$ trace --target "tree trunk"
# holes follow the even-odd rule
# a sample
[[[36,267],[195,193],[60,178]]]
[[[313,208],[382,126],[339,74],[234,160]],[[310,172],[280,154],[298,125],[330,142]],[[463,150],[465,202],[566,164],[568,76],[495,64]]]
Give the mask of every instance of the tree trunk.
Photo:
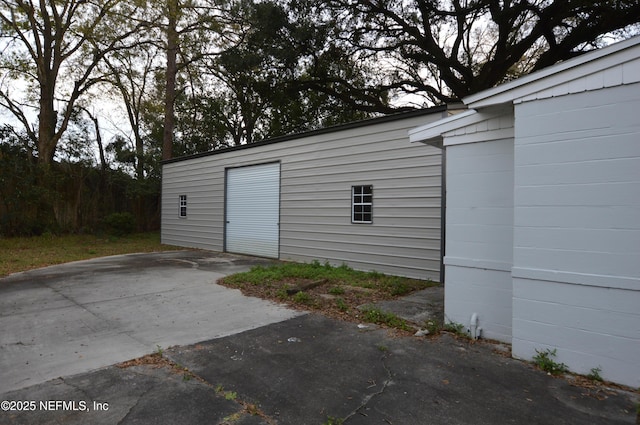
[[[136,130],[134,131],[136,143],[136,178],[141,181],[144,179],[144,146],[142,137],[140,136],[139,131]],[[164,146],[163,151],[164,153]]]
[[[101,134],[97,117],[93,118],[94,123],[96,135],[96,141],[98,146],[101,168],[102,171],[106,170],[107,166]]]
[[[49,167],[53,161],[57,143],[56,129],[57,121],[57,112],[54,108],[54,85],[49,82],[43,81],[41,85],[39,105],[40,106],[38,128],[38,162]]]
[[[167,41],[167,58],[166,81],[165,104],[165,111],[163,137],[162,158],[164,160],[172,158],[173,154],[173,139],[175,123],[174,107],[176,96],[177,55],[178,43],[177,23],[178,7],[178,0],[168,0],[168,14]]]

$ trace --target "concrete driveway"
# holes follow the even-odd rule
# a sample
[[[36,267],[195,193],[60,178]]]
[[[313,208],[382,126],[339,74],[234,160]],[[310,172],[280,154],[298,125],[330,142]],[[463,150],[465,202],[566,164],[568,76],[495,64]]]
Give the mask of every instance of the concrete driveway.
[[[16,274],[0,279],[0,393],[20,389],[59,377],[85,372],[134,358],[176,345],[183,345],[233,334],[291,318],[300,313],[260,299],[241,296],[241,292],[216,285],[216,280],[228,274],[244,271],[257,264],[268,264],[267,260],[200,251],[176,251],[162,253],[122,255],[72,263]]]

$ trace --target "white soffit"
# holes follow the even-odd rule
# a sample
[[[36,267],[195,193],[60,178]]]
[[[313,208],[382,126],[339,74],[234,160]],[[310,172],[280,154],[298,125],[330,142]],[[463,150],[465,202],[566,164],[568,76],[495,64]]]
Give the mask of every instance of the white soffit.
[[[409,138],[411,143],[419,142],[431,144],[441,141],[441,137],[443,133],[468,125],[474,121],[474,118],[469,118],[477,115],[477,111],[473,110],[467,110],[465,111],[451,116],[438,121],[434,122],[409,130]]]
[[[504,115],[506,110],[504,107],[490,108],[480,111],[472,109],[466,111],[449,117],[442,120],[419,127],[409,131],[410,142],[420,142],[441,147],[446,144],[443,140],[443,136],[449,136],[454,132],[465,127],[467,127]]]

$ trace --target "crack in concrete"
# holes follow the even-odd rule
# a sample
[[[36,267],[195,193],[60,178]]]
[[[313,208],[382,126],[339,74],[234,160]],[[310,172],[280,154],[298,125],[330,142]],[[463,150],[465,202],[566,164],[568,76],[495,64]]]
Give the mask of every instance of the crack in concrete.
[[[84,389],[77,385],[75,385],[67,381],[64,377],[60,377],[59,379],[66,385],[78,391],[82,394],[88,399],[92,401],[93,401],[93,397]]]
[[[105,300],[91,302],[81,303],[63,292],[64,288],[58,288],[53,285],[55,284],[45,283],[44,285],[52,291],[70,302],[74,305],[95,318],[100,323],[104,324],[106,322],[112,325],[113,328],[117,335],[123,335],[128,337],[145,348],[148,348],[148,343],[140,338],[134,336],[136,332],[134,329],[127,330],[125,329],[120,329],[121,325],[118,321],[110,319],[99,313],[88,308],[95,304],[98,304],[107,301],[120,300],[145,296],[170,293],[176,289],[170,289],[153,292],[149,294],[140,294],[132,295]],[[86,321],[82,321],[82,325],[95,332],[99,332],[100,330],[95,329]],[[69,306],[59,307],[57,308],[69,308]]]
[[[117,425],[121,425],[132,412],[139,404],[142,399],[150,392],[154,389],[155,389],[156,385],[153,385],[137,397],[135,404],[134,404],[129,408],[127,412],[117,423]]]
[[[347,424],[347,421],[357,414],[360,414],[364,416],[368,416],[360,411],[365,408],[366,408],[372,399],[383,394],[388,386],[392,383],[392,373],[385,361],[387,357],[386,355],[382,355],[381,359],[383,367],[387,374],[387,379],[383,383],[382,388],[378,391],[365,396],[361,404],[355,409],[343,418],[343,423]]]
[[[232,401],[236,403],[240,408],[240,410],[233,414],[223,419],[220,425],[232,424],[235,422],[227,420],[232,416],[239,415],[237,419],[239,421],[245,416],[258,416],[269,425],[277,425],[277,421],[258,408],[258,404],[250,403],[239,397],[234,397]],[[238,394],[234,391],[230,391],[218,390],[213,384],[191,370],[188,366],[184,366],[177,362],[170,353],[164,353],[160,356],[168,362],[162,366],[164,367],[187,374],[191,379],[195,379],[197,381],[213,390],[216,397],[225,398],[224,393],[232,392]]]

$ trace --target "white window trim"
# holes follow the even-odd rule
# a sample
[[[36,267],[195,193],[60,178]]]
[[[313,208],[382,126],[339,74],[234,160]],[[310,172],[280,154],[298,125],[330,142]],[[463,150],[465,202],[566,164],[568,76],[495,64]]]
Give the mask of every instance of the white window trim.
[[[187,195],[179,195],[179,218],[183,218],[186,219],[187,217]]]
[[[351,224],[373,224],[373,185],[353,185],[351,188]],[[370,188],[371,202],[356,202],[355,198],[356,196],[355,192],[356,188],[364,188],[366,187]],[[371,220],[355,220],[355,206],[370,206],[371,212],[369,213]]]

